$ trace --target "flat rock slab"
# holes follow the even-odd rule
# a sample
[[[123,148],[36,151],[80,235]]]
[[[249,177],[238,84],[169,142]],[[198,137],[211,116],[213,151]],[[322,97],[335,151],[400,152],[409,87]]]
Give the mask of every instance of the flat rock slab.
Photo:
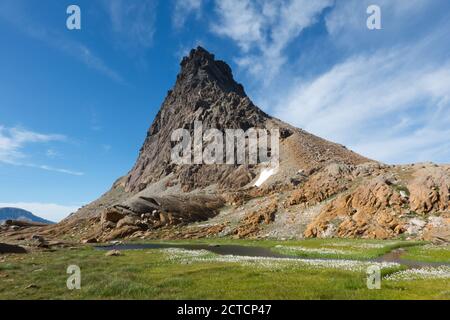
[[[12,245],[1,243],[0,244],[0,254],[14,253],[21,254],[27,253],[26,249],[22,247],[16,245]]]

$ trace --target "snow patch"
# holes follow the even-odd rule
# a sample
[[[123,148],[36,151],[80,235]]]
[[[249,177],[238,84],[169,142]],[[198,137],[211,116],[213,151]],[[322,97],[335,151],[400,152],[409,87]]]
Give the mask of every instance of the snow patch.
[[[278,169],[278,165],[277,167],[273,167],[264,169],[262,170],[260,175],[256,182],[255,182],[254,186],[259,187],[271,176],[277,173]]]

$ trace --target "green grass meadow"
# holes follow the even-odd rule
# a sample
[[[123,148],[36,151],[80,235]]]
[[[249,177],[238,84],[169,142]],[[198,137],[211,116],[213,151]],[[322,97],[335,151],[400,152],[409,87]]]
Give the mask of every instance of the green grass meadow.
[[[105,256],[105,251],[96,250],[90,246],[71,249],[63,249],[50,252],[36,252],[24,255],[10,255],[0,258],[0,299],[264,299],[450,299],[450,279],[425,279],[401,281],[382,281],[382,287],[378,290],[369,290],[366,285],[367,277],[364,272],[345,271],[334,268],[306,268],[290,267],[278,269],[256,267],[233,262],[195,261],[189,262],[170,259],[165,251],[153,249],[124,251],[121,256],[113,257]],[[189,243],[228,244],[262,246],[284,253],[287,246],[325,250],[323,254],[316,250],[311,253],[300,251],[301,255],[318,258],[323,257],[329,258],[328,249],[346,250],[352,253],[345,254],[345,258],[364,259],[374,258],[398,247],[407,247],[407,258],[420,260],[450,262],[448,247],[429,249],[433,246],[422,243],[408,243],[389,241],[384,246],[382,241],[349,240],[261,241],[219,240],[182,241],[176,243]],[[68,265],[78,265],[81,270],[81,290],[69,290],[65,284],[69,276],[66,272]],[[400,267],[392,270],[384,271],[384,275],[404,269]]]

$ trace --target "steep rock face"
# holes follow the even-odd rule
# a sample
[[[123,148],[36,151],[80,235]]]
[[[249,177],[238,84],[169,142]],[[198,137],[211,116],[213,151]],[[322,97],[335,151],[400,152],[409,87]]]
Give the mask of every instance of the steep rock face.
[[[174,131],[180,128],[188,129],[193,133],[195,121],[202,121],[203,131],[210,128],[225,129],[247,129],[251,127],[262,128],[269,117],[252,103],[246,95],[242,86],[234,81],[231,71],[228,65],[221,61],[215,61],[214,56],[201,48],[190,52],[189,57],[184,58],[181,64],[181,70],[174,87],[168,94],[150,129],[135,165],[126,178],[125,187],[126,191],[133,192],[142,191],[149,185],[156,182],[173,172],[175,181],[180,184],[183,191],[190,191],[196,188],[204,188],[211,184],[218,183],[226,187],[240,187],[250,182],[254,175],[248,174],[249,168],[243,171],[241,176],[249,178],[229,181],[225,179],[237,168],[226,165],[216,165],[212,166],[194,165],[178,166],[171,164],[170,153],[172,145],[171,136]]]

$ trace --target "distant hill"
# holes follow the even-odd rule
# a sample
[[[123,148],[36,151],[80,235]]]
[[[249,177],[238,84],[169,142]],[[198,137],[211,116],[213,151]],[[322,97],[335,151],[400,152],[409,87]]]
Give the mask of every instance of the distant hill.
[[[54,224],[54,222],[49,221],[45,219],[39,217],[35,215],[28,211],[18,208],[0,208],[0,223],[4,222],[6,220],[17,220],[35,222],[49,224]]]

